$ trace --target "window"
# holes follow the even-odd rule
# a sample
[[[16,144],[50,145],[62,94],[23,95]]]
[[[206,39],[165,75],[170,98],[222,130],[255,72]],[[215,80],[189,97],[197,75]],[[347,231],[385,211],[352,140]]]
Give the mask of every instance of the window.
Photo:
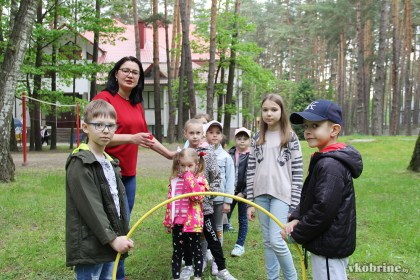
[[[154,98],[154,91],[143,90],[143,108],[146,109],[155,109]],[[161,108],[163,111],[163,100],[161,96]]]

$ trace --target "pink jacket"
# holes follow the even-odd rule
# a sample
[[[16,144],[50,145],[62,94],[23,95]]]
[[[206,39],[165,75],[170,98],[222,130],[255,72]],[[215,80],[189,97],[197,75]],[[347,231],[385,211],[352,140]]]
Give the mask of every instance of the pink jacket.
[[[186,198],[188,201],[188,206],[187,217],[183,228],[183,232],[202,232],[203,228],[203,217],[202,202],[205,196],[201,195],[197,195]],[[185,193],[201,192],[206,191],[209,189],[207,180],[202,176],[196,177],[190,172],[185,172],[182,177],[171,179],[169,186],[168,195],[168,199],[172,198],[172,188],[175,187],[178,180],[184,180],[184,187]],[[172,204],[176,202],[174,201],[166,205],[167,207],[165,217],[163,223],[165,227],[173,227],[174,218],[172,213],[173,209]]]

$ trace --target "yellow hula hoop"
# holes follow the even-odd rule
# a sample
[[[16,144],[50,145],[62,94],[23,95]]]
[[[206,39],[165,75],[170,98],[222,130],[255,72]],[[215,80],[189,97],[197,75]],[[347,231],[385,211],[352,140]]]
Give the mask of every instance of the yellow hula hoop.
[[[261,211],[268,216],[273,220],[283,229],[284,225],[273,215],[269,212],[260,206],[246,199],[242,198],[229,194],[217,192],[193,192],[195,193],[190,193],[177,196],[162,202],[152,208],[141,217],[130,230],[127,235],[128,240],[132,234],[143,221],[154,212],[161,207],[174,201],[184,198],[192,196],[200,195],[217,196],[221,196],[228,197],[233,199],[247,204]],[[306,280],[306,270],[303,257],[298,245],[294,242],[294,246],[298,254],[301,266],[302,272],[302,279]],[[113,280],[116,280],[116,275],[117,271],[118,263],[122,254],[118,253],[115,260],[112,277]]]

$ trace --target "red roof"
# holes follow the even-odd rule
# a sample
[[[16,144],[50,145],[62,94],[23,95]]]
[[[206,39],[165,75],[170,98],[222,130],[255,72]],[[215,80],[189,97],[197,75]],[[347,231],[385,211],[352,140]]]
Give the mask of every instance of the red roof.
[[[126,25],[114,19],[116,26],[124,29],[123,33],[117,35],[114,43],[105,42],[103,39],[98,46],[106,52],[99,59],[99,63],[109,63],[116,62],[125,56],[136,56],[135,43],[135,33],[133,25]],[[141,60],[144,65],[145,70],[148,65],[153,63],[153,30],[151,25],[148,26],[144,28],[145,42],[144,47],[141,51]],[[161,25],[158,30],[159,34],[159,58],[160,64],[165,63],[166,65],[166,49],[165,28]],[[198,61],[209,60],[209,55],[207,51],[204,53],[192,53],[192,61]],[[203,45],[207,45],[203,39],[193,35],[190,35],[190,40]],[[83,35],[90,41],[93,42],[93,32],[87,32]],[[172,32],[172,23],[168,27],[169,44],[171,44]],[[190,34],[194,34],[195,26],[191,24],[190,29]],[[194,68],[199,66],[197,63]]]

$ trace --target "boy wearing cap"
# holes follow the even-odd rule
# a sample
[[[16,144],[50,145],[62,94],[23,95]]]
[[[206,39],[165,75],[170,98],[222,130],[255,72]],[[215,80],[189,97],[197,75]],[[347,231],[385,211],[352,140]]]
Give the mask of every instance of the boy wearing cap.
[[[336,142],[341,129],[342,121],[341,108],[333,102],[326,100],[317,100],[308,105],[304,111],[293,113],[290,117],[290,121],[294,124],[303,124],[305,138],[311,148],[318,148],[319,152],[314,153],[311,157],[308,174],[303,186],[300,203],[290,216],[289,221],[281,232],[283,239],[290,242],[294,241],[302,245],[305,250],[311,252],[312,270],[313,279],[332,279],[336,280],[347,279],[346,270],[349,256],[354,252],[356,244],[356,219],[355,196],[353,180],[361,175],[363,167],[361,155],[356,149],[343,143]]]
[[[224,126],[219,122],[214,120],[204,125],[204,133],[209,144],[214,146],[214,150],[219,168],[220,176],[222,180],[220,186],[220,192],[233,195],[234,191],[235,169],[233,161],[229,154],[225,151],[221,144],[220,145],[223,135],[222,131]],[[230,213],[230,206],[233,199],[228,197],[220,196],[214,198],[213,204],[214,208],[214,215],[218,238],[223,246],[223,213]],[[212,274],[216,275],[218,271],[216,263],[212,262]]]
[[[245,198],[246,192],[246,177],[248,166],[248,162],[250,150],[251,139],[251,131],[243,127],[242,127],[235,130],[235,146],[230,149],[229,152],[233,160],[235,167],[235,195],[242,198]],[[239,257],[243,255],[245,251],[244,246],[248,230],[247,208],[247,204],[242,202],[238,202],[234,200],[231,205],[231,210],[228,214],[228,218],[229,220],[236,204],[238,204],[238,221],[239,227],[237,240],[231,253],[231,256],[235,257]]]

